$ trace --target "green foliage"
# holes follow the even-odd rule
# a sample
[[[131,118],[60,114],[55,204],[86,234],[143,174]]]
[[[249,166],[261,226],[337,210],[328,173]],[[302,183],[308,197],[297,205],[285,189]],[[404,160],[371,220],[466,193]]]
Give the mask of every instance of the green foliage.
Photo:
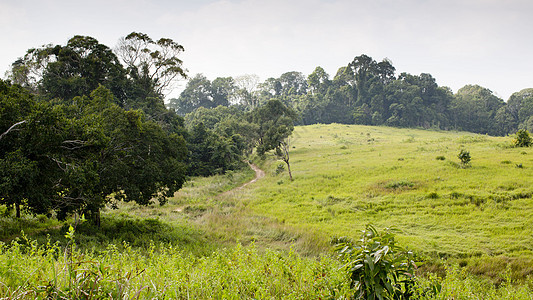
[[[141,100],[152,97],[161,99],[165,92],[172,88],[173,84],[177,79],[186,78],[186,73],[182,66],[183,63],[179,56],[184,50],[183,46],[168,38],[161,38],[155,41],[146,34],[138,32],[132,32],[125,37],[121,38],[115,50],[118,56],[127,69],[130,81],[130,88],[128,92],[132,94],[130,97],[134,100]]]
[[[465,167],[469,165],[471,160],[470,152],[462,148],[457,156],[460,160],[463,167]]]
[[[278,148],[283,141],[290,136],[294,128],[294,122],[296,118],[295,112],[291,109],[287,107],[279,100],[271,100],[264,105],[257,108],[251,113],[251,122],[256,124],[259,126],[258,135],[258,144],[256,149],[259,155],[263,155],[268,151]]]
[[[413,258],[413,253],[405,250],[397,245],[393,234],[388,229],[383,232],[378,232],[372,225],[367,225],[365,230],[362,233],[361,239],[355,242],[351,241],[342,241],[337,244],[335,248],[344,263],[344,268],[348,273],[351,280],[351,286],[355,289],[355,299],[409,299],[412,293],[415,282],[414,274],[415,270],[415,264]]]
[[[530,135],[530,133],[526,130],[521,129],[516,132],[515,137],[513,141],[513,145],[516,147],[530,147],[533,143],[533,139]]]
[[[40,74],[40,77],[25,80],[37,85],[35,89],[47,100],[55,98],[68,99],[89,94],[101,84],[113,92],[119,102],[125,102],[127,97],[125,89],[127,85],[126,71],[110,48],[100,43],[92,37],[77,35],[70,39],[66,45],[50,45],[40,48],[28,49],[22,63],[26,68],[33,70],[27,74]]]
[[[208,176],[216,174],[223,174],[229,170],[234,170],[243,167],[243,148],[238,136],[232,135],[234,139],[225,137],[217,134],[213,131],[205,128],[204,123],[199,123],[192,128],[188,140],[189,159],[188,164],[188,174],[194,176]]]
[[[460,89],[459,89],[453,101],[451,110],[455,119],[454,124],[463,130],[478,133],[486,133],[494,135],[498,134],[503,135],[507,132],[500,132],[497,127],[498,125],[495,119],[498,110],[505,105],[504,101],[493,94],[489,89],[476,85],[467,85]]]
[[[402,180],[398,181],[394,181],[390,182],[385,185],[385,188],[394,190],[399,189],[412,188],[416,185],[413,182]]]
[[[98,223],[98,211],[107,202],[114,200],[134,201],[140,204],[148,204],[156,197],[162,204],[179,189],[185,180],[185,161],[186,155],[185,142],[182,137],[164,130],[156,122],[146,121],[142,111],[126,111],[113,103],[114,96],[109,90],[102,86],[93,91],[90,96],[77,97],[69,101],[60,101],[54,105],[48,102],[38,102],[19,88],[2,82],[0,93],[2,123],[0,129],[2,136],[0,159],[0,204],[17,207],[17,216],[20,216],[19,208],[22,203],[31,211],[37,213],[49,213],[54,210],[61,220],[74,211],[89,213]]]

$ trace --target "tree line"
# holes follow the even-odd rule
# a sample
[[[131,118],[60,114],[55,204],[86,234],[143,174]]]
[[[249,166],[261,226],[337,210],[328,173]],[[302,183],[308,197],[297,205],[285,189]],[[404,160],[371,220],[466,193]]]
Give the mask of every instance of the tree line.
[[[506,102],[487,88],[476,85],[466,85],[454,94],[450,88],[439,86],[430,74],[412,75],[404,72],[396,76],[396,70],[391,61],[386,58],[379,62],[368,56],[363,54],[339,69],[332,79],[323,68],[317,67],[308,77],[299,72],[286,72],[278,78],[269,78],[262,82],[255,75],[247,75],[234,78],[230,77],[219,77],[211,82],[202,73],[190,78],[185,89],[178,98],[171,99],[168,105],[180,115],[187,115],[200,107],[213,108],[221,105],[235,107],[243,111],[251,110],[271,99],[277,99],[294,110],[298,115],[297,124],[306,125],[318,123],[334,123],[426,128],[466,131],[492,135],[505,135],[514,133],[519,129],[533,130],[533,88],[527,88],[513,94]]]
[[[255,148],[260,154],[275,149],[294,127],[295,114],[278,100],[272,100],[260,108],[246,112],[228,113],[233,107],[221,106],[211,111],[196,110],[188,123],[173,110],[164,107],[164,95],[177,80],[187,76],[179,56],[184,49],[178,43],[166,38],[154,40],[145,34],[133,32],[120,40],[114,50],[87,36],[75,36],[64,45],[50,45],[29,49],[24,56],[14,62],[6,80],[0,80],[0,204],[15,210],[18,218],[23,211],[57,216],[61,220],[73,213],[84,214],[98,225],[101,208],[105,205],[117,206],[118,201],[133,201],[144,206],[157,200],[161,205],[182,186],[188,176],[208,176],[243,166],[243,158]]]

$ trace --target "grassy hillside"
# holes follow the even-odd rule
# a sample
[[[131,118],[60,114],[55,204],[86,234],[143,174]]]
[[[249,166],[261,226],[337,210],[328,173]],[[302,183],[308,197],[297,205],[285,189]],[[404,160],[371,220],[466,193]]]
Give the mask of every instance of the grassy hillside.
[[[400,242],[419,253],[437,257],[451,257],[455,258],[503,255],[512,258],[529,259],[533,257],[533,230],[530,225],[533,218],[533,150],[529,148],[511,148],[511,137],[492,137],[459,132],[444,132],[378,127],[335,125],[315,125],[296,128],[292,139],[291,166],[295,180],[291,183],[286,172],[276,172],[279,163],[268,159],[263,166],[269,175],[259,184],[254,186],[247,205],[256,213],[273,218],[280,223],[318,233],[324,236],[357,236],[366,223],[371,223],[378,227],[392,227],[398,229]],[[462,168],[457,157],[460,149],[467,149],[472,156],[471,167]]]

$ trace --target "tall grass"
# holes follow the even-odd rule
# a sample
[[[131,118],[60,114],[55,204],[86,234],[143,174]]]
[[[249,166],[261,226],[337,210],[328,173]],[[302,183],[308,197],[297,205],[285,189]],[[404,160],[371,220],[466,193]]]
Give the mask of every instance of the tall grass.
[[[245,247],[238,245],[230,249],[223,249],[206,256],[197,256],[185,253],[170,245],[157,247],[152,245],[146,254],[126,244],[120,251],[113,244],[98,254],[81,251],[74,247],[63,250],[55,244],[40,245],[32,241],[25,240],[8,245],[0,244],[0,296],[10,299],[98,299],[106,298],[115,299],[260,299],[332,299],[348,297],[350,292],[345,275],[339,271],[339,263],[335,260],[325,256],[315,259],[303,258],[292,252],[287,253],[268,250],[260,251],[254,246]]]

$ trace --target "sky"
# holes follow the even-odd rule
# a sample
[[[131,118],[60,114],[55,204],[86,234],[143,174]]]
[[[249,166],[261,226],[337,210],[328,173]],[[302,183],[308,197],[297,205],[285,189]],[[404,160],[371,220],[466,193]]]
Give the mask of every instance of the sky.
[[[322,66],[332,78],[340,67],[345,66],[357,56],[366,54],[378,61],[388,57],[398,71],[413,74],[430,73],[440,86],[448,86],[455,92],[465,84],[477,84],[487,88],[506,101],[512,93],[533,87],[533,40],[531,32],[533,28],[533,0],[287,0],[160,0],[94,0],[90,1],[64,0],[0,0],[0,78],[17,58],[24,56],[26,50],[46,44],[64,44],[75,35],[93,36],[101,43],[113,48],[120,38],[134,31],[148,34],[153,39],[170,38],[185,47],[181,57],[190,76],[201,73],[210,78],[256,74],[263,80],[291,71],[298,71],[307,76],[318,66]],[[166,97],[177,97],[186,84],[184,79],[177,89]]]

